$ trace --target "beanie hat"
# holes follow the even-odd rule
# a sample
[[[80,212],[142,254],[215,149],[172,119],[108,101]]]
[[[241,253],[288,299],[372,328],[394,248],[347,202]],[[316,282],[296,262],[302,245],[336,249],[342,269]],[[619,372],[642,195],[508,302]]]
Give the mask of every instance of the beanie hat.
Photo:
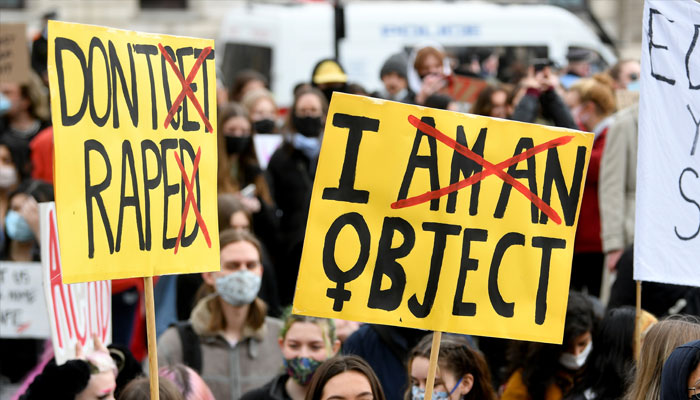
[[[380,71],[380,78],[381,78],[390,73],[396,73],[400,76],[405,79],[407,78],[407,57],[402,53],[398,53],[389,57],[385,62],[382,67]]]

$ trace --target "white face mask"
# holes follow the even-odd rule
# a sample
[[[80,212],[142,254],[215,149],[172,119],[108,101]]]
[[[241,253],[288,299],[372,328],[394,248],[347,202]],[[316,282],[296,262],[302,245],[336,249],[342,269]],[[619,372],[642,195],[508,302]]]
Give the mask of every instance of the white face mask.
[[[584,349],[583,351],[576,356],[568,352],[562,353],[559,359],[560,364],[566,368],[570,370],[578,370],[585,364],[586,360],[592,349],[592,341],[589,341],[588,345]]]
[[[15,168],[10,166],[0,166],[0,188],[5,189],[9,188],[17,183],[17,173]]]

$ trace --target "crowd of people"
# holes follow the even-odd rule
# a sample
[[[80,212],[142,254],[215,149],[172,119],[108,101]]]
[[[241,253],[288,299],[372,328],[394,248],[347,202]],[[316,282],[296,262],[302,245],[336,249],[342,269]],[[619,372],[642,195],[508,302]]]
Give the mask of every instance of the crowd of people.
[[[633,93],[639,85],[640,67],[636,60],[623,60],[605,71],[591,72],[589,52],[572,49],[568,65],[561,68],[548,60],[533,60],[530,65],[510,66],[508,81],[498,81],[492,55],[467,67],[457,66],[439,45],[431,44],[388,57],[379,73],[384,86],[374,93],[349,80],[341,64],[333,59],[320,60],[307,81],[294,88],[294,101],[287,109],[277,104],[266,77],[254,70],[239,71],[231,88],[218,86],[218,202],[221,269],[216,272],[161,277],[156,283],[160,399],[301,399],[424,400],[433,335],[428,331],[295,315],[291,310],[314,178],[330,101],[335,91],[358,94],[423,106],[592,132],[595,137],[580,208],[563,342],[559,345],[447,334],[440,341],[433,399],[518,400],[598,399],[665,400],[700,396],[700,294],[697,288],[645,283],[639,333],[635,329],[634,288],[632,279],[637,105],[620,103],[620,93]],[[0,339],[0,382],[20,385],[16,399],[149,399],[149,382],[141,366],[146,356],[141,280],[113,281],[113,343],[106,347],[97,341],[94,350],[58,366],[47,341]],[[49,115],[45,56],[33,57],[34,74],[29,82],[1,82],[0,91],[0,250],[4,261],[39,261],[39,202],[53,200],[53,132]],[[472,104],[449,97],[449,85],[456,73],[488,83]],[[267,160],[259,160],[255,138],[281,134],[281,144]],[[41,53],[43,36],[36,38],[34,49]],[[611,287],[606,276],[618,275]],[[643,340],[635,345],[636,332]]]

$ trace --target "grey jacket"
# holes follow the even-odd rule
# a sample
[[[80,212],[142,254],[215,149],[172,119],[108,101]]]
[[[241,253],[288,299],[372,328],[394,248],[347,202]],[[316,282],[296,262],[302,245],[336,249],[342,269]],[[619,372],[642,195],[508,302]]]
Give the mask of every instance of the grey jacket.
[[[201,375],[217,400],[238,399],[247,391],[264,385],[281,371],[282,363],[282,355],[277,340],[282,324],[278,319],[268,317],[262,327],[257,330],[245,327],[243,337],[235,346],[231,346],[221,333],[208,331],[209,321],[211,317],[207,304],[211,301],[218,301],[218,295],[211,295],[199,301],[191,314],[190,321],[195,332],[199,335],[201,347],[202,361]],[[183,362],[181,339],[175,327],[171,327],[165,331],[158,341],[158,359],[160,367]]]
[[[620,111],[616,114],[607,134],[605,148],[602,157],[599,175],[599,201],[601,220],[601,231],[603,251],[621,250],[632,244],[634,236],[635,216],[635,203],[637,156],[638,128],[638,116],[639,108],[638,104]]]

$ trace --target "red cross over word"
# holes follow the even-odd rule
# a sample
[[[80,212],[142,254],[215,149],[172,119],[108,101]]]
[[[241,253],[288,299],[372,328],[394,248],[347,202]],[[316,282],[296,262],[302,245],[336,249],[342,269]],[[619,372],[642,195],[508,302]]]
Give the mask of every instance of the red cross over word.
[[[201,229],[209,248],[211,248],[211,242],[206,225],[202,216],[201,215],[194,197],[193,186],[195,177],[197,172],[201,154],[201,146],[197,151],[193,164],[193,168],[191,176],[191,181],[188,177],[182,162],[176,151],[174,155],[177,163],[182,175],[187,192],[187,195],[181,220],[181,223],[174,250],[174,253],[177,254],[179,246],[185,226],[190,205],[194,212],[198,223]]]
[[[493,174],[497,176],[524,195],[538,208],[557,224],[561,224],[561,218],[555,210],[516,179],[502,170],[527,159],[543,151],[569,143],[575,136],[563,136],[538,145],[504,161],[494,165],[485,159],[441,132],[435,128],[421,121],[413,115],[408,115],[409,123],[424,133],[433,137],[483,167],[483,170],[465,179],[443,188],[406,199],[399,200],[391,204],[391,209],[396,209],[414,206],[443,196],[474,184]]]
[[[159,42],[158,46],[163,56],[174,72],[182,85],[182,90],[173,103],[164,122],[164,127],[167,128],[177,111],[185,96],[189,98],[202,119],[208,132],[212,133],[213,129],[211,123],[205,115],[199,102],[190,86],[197,74],[202,64],[211,51],[211,47],[207,47],[203,49],[189,73],[186,80],[184,78],[181,72],[163,46]]]

